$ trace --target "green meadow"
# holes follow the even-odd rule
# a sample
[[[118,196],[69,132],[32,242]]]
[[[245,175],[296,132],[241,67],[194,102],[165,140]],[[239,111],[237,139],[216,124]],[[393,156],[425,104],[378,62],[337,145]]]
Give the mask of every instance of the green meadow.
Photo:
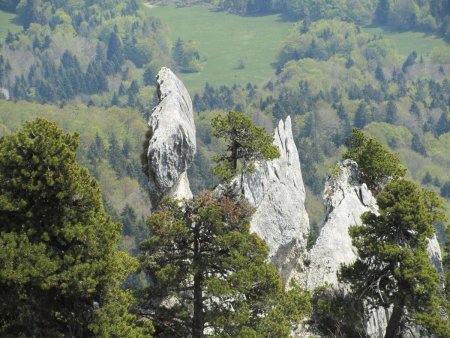
[[[8,30],[14,33],[18,32],[22,30],[22,26],[18,25],[14,22],[16,15],[4,11],[0,11],[0,41],[3,41],[7,34]]]
[[[178,8],[174,6],[169,5],[146,9],[149,14],[160,19],[168,29],[170,39],[174,42],[179,37],[185,41],[193,40],[197,42],[201,57],[206,59],[201,72],[180,75],[188,89],[192,92],[200,91],[207,82],[214,86],[252,83],[260,85],[268,81],[274,74],[273,63],[280,47],[287,35],[292,23],[283,22],[279,15],[242,17],[224,12],[213,11],[203,6],[182,7]],[[240,59],[246,66],[242,69],[238,69]]]
[[[369,28],[363,28],[363,31],[377,35],[382,35],[384,39],[391,41],[402,58],[406,58],[412,51],[416,51],[419,55],[423,55],[425,60],[429,60],[433,52],[433,51],[442,50],[446,51],[446,53],[450,53],[450,45],[441,38],[434,35],[428,34],[421,32],[408,31],[400,32],[384,27],[377,27],[375,28],[371,27]]]

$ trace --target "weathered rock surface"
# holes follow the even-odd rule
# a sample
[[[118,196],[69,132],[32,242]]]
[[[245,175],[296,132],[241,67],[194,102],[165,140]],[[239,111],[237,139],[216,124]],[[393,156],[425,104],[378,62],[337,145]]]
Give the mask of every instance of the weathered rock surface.
[[[351,239],[348,233],[349,226],[361,223],[361,215],[367,211],[377,213],[378,207],[375,199],[369,189],[360,180],[357,162],[346,160],[339,164],[336,175],[329,178],[325,187],[324,200],[326,207],[326,212],[323,226],[316,243],[308,254],[306,274],[303,281],[308,290],[312,290],[327,283],[337,288],[346,288],[346,285],[338,284],[337,273],[341,264],[348,264],[353,262],[357,256],[356,249],[352,246]],[[369,337],[383,337],[390,314],[389,310],[382,308],[369,310],[369,317],[366,323],[366,332]],[[440,247],[435,235],[428,243],[428,253],[433,264],[443,276],[443,268]]]
[[[150,130],[150,139],[147,153],[149,185],[150,196],[153,208],[157,206],[163,196],[169,195],[176,198],[192,198],[192,193],[190,189],[186,171],[193,159],[196,149],[196,135],[191,98],[184,85],[169,68],[162,67],[157,76],[157,80],[159,103],[153,110],[148,122],[148,126]]]
[[[346,160],[341,163],[337,169],[338,173],[327,181],[324,194],[324,200],[326,207],[326,213],[323,226],[320,234],[308,257],[309,264],[306,275],[305,286],[310,290],[327,283],[336,286],[338,285],[337,277],[336,273],[342,263],[352,263],[356,258],[356,251],[352,245],[348,230],[351,225],[361,224],[360,216],[367,211],[376,212],[377,208],[375,199],[366,185],[361,182],[356,162],[350,160]]]
[[[441,284],[443,288],[444,286],[444,269],[442,261],[441,247],[440,247],[436,234],[429,240],[427,248],[428,255],[433,265],[437,270],[441,278]]]
[[[0,94],[2,94],[5,99],[8,100],[10,99],[10,94],[8,89],[6,88],[1,88],[0,86]]]
[[[245,197],[256,210],[251,223],[251,230],[255,232],[266,241],[270,249],[270,258],[278,268],[285,282],[296,275],[302,270],[302,257],[306,251],[306,246],[309,229],[309,219],[304,206],[305,198],[305,193],[298,153],[293,137],[290,116],[284,121],[280,121],[274,132],[274,143],[279,149],[281,158],[257,164],[255,173],[246,176],[243,183],[243,189]]]

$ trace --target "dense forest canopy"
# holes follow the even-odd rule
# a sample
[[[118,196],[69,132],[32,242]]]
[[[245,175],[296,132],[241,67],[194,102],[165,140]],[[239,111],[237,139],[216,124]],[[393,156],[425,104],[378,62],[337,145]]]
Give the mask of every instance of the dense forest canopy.
[[[330,1],[322,0],[318,1],[304,0],[267,0],[263,1],[247,0],[236,1],[232,0],[220,0],[218,6],[223,9],[241,14],[264,13],[275,11],[283,13],[291,19],[296,20],[315,21],[319,19],[328,19],[333,18],[365,25],[373,23],[384,25],[388,24],[399,29],[416,29],[430,31],[436,31],[446,37],[450,37],[450,3],[446,0],[429,0],[425,1],[409,0],[372,0],[354,1],[336,0]]]
[[[86,103],[95,104],[110,104],[139,107],[143,110],[148,103],[139,98],[140,88],[154,82],[147,80],[154,77],[158,68],[169,60],[169,48],[160,22],[147,16],[142,12],[141,3],[133,0],[127,1],[33,1],[20,1],[16,6],[17,18],[25,28],[22,33],[8,34],[1,49],[0,70],[0,85],[10,88],[11,97],[40,102],[62,102],[77,98]]]

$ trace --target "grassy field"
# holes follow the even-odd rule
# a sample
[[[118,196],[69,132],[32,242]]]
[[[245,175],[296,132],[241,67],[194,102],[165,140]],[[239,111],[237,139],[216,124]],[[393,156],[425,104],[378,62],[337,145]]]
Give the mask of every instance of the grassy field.
[[[0,11],[0,40],[3,41],[9,29],[13,34],[22,30],[22,26],[18,25],[13,21],[16,16],[17,15],[9,13],[2,11]]]
[[[188,89],[193,92],[203,89],[206,82],[215,86],[222,85],[245,84],[249,82],[260,85],[266,82],[274,75],[274,70],[271,65],[275,60],[277,53],[289,30],[291,23],[281,21],[279,15],[273,15],[253,17],[242,17],[222,12],[211,11],[207,7],[199,6],[177,8],[173,6],[159,6],[147,9],[149,14],[158,18],[169,28],[169,35],[173,43],[179,37],[185,41],[192,40],[197,42],[201,56],[208,58],[202,71],[198,73],[180,75]],[[238,69],[239,59],[245,60],[246,64],[245,69]]]
[[[370,28],[362,28],[365,32],[383,36],[387,40],[391,41],[398,51],[402,58],[406,58],[414,49],[419,55],[422,54],[425,60],[428,60],[433,50],[438,48],[447,49],[450,53],[450,44],[446,43],[442,38],[421,32],[415,32],[411,31],[401,32],[382,27]]]

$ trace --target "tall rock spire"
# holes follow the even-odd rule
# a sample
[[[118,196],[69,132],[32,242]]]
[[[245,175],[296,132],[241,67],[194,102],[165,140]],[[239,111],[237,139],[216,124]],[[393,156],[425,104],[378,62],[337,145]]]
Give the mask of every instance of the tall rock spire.
[[[255,172],[244,177],[243,188],[245,197],[256,210],[251,223],[251,229],[266,241],[270,249],[270,258],[277,267],[285,281],[295,277],[302,271],[302,257],[306,251],[306,246],[309,229],[309,219],[304,206],[305,198],[305,191],[297,149],[293,139],[290,116],[285,121],[281,120],[274,132],[274,144],[279,148],[280,154],[279,158],[271,161],[267,161],[257,164]]]
[[[153,110],[148,122],[149,132],[149,144],[147,152],[147,172],[149,180],[149,188],[152,207],[155,208],[163,197],[168,195],[178,198],[193,198],[186,172],[195,155],[196,149],[196,135],[191,98],[184,85],[169,68],[162,67],[157,76],[157,84],[159,103]]]

